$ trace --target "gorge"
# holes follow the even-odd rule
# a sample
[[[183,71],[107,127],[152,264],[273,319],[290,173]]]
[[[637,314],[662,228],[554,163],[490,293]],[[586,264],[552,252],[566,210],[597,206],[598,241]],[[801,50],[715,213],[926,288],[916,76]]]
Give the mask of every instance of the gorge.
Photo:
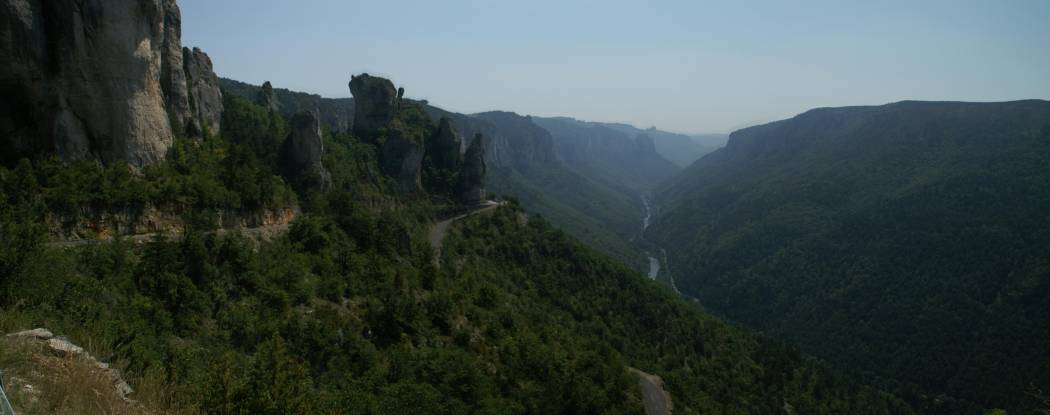
[[[865,414],[1050,415],[1050,168],[1050,101],[1035,99],[990,102],[902,101],[881,105],[817,108],[722,134],[683,134],[645,126],[667,119],[701,130],[734,110],[771,120],[774,104],[792,99],[792,85],[815,70],[828,79],[799,95],[824,102],[826,91],[868,87],[862,71],[846,81],[829,76],[870,52],[851,43],[848,57],[788,53],[795,43],[835,43],[785,35],[864,24],[803,24],[843,6],[867,20],[880,17],[851,5],[828,7],[777,28],[770,59],[746,59],[767,22],[748,8],[748,25],[729,18],[696,41],[698,22],[671,12],[658,28],[642,16],[681,3],[631,8],[630,24],[604,24],[617,7],[475,4],[299,2],[291,13],[288,4],[155,0],[0,0],[0,334],[0,393],[0,413],[294,414]],[[951,61],[952,75],[894,73],[895,85],[944,85],[974,68]],[[927,30],[941,29],[970,8],[943,7]],[[975,37],[943,36],[967,54],[984,44]],[[728,82],[729,75],[774,77],[778,84]],[[563,13],[576,13],[570,36],[555,30]],[[996,54],[977,68],[998,73],[1004,57]],[[1017,32],[1041,34],[1018,18],[1004,20]],[[610,111],[569,111],[575,101]],[[576,41],[609,42],[603,47],[574,49]],[[707,89],[685,89],[697,77],[711,81]],[[748,99],[728,99],[715,93],[727,88]],[[893,19],[898,30],[925,19]],[[991,20],[962,27],[978,34]],[[595,63],[587,72],[570,70],[583,61]],[[486,13],[498,14],[495,23],[473,18]],[[992,52],[1013,54],[1017,41]],[[528,82],[538,76],[560,89]],[[781,12],[814,9],[794,3]],[[328,97],[294,90],[335,91]],[[522,43],[544,47],[521,54]],[[620,53],[644,45],[638,57]],[[601,122],[558,115],[573,112]],[[515,42],[500,37],[521,30]]]

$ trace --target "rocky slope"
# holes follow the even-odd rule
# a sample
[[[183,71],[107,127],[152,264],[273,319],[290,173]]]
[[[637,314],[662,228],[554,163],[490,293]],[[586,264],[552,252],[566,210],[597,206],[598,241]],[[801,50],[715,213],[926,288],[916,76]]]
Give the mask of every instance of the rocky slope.
[[[222,110],[221,94],[208,56],[197,49],[182,49],[180,12],[174,0],[146,0],[139,2],[108,0],[61,0],[49,1],[13,0],[0,3],[0,55],[6,56],[0,63],[0,92],[5,98],[0,105],[0,149],[6,161],[49,154],[72,160],[97,159],[107,163],[122,159],[139,166],[163,160],[175,134],[197,135],[205,128],[217,132]]]
[[[22,414],[76,414],[97,413],[147,414],[152,412],[133,398],[135,391],[123,377],[120,371],[99,360],[86,350],[63,337],[54,335],[50,330],[39,328],[12,333],[0,338],[0,356],[5,356],[14,361],[3,374],[2,382],[16,412]]]

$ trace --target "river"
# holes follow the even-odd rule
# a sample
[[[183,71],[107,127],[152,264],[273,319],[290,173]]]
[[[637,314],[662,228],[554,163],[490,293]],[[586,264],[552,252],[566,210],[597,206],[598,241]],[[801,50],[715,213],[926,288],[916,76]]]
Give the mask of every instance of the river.
[[[651,253],[645,252],[649,260],[649,268],[648,277],[655,280],[659,273],[661,265],[660,259],[653,257]],[[642,236],[644,239],[644,233],[650,225],[651,214],[652,215],[650,202],[646,196],[641,196],[642,201],[645,208],[645,216],[643,217]]]

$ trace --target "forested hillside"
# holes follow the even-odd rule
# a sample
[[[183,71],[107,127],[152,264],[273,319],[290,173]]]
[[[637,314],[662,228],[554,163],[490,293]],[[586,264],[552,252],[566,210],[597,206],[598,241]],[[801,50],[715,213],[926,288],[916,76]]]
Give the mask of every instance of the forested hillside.
[[[586,248],[514,203],[477,217],[453,231],[438,263],[424,235],[431,222],[447,214],[446,196],[403,193],[397,182],[383,173],[377,145],[346,134],[324,133],[324,166],[331,174],[330,188],[293,187],[282,173],[281,140],[290,123],[270,110],[232,95],[227,96],[222,135],[179,141],[172,158],[133,175],[118,164],[68,163],[53,159],[23,160],[0,171],[0,332],[45,327],[89,348],[93,355],[118,367],[138,392],[130,395],[152,410],[182,413],[433,413],[438,414],[641,413],[640,394],[627,366],[638,367],[664,376],[676,401],[676,413],[775,412],[787,407],[806,413],[908,413],[901,401],[836,374],[794,350],[746,334],[705,315],[636,272]],[[179,231],[142,243],[99,235],[96,242],[74,245],[52,244],[46,215],[74,207],[134,210],[152,204],[172,204],[185,214]],[[268,207],[293,206],[302,211],[286,232],[259,239],[235,232],[216,233],[213,215],[222,210]],[[17,366],[14,356],[0,352],[0,362]],[[12,394],[16,407],[30,395]]]
[[[1050,168],[1050,102],[1035,100],[997,103],[904,102],[882,106],[814,109],[794,118],[734,132],[727,147],[701,159],[663,189],[657,202],[663,207],[647,237],[668,249],[677,286],[715,313],[791,343],[842,367],[859,371],[921,404],[930,413],[979,413],[982,408],[1006,408],[1012,413],[1029,413],[1045,404],[1034,397],[1050,386],[1050,267]]]

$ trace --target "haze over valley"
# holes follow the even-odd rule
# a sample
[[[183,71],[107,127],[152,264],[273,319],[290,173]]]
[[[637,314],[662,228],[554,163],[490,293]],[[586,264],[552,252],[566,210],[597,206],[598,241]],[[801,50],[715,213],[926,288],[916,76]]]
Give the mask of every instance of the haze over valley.
[[[473,2],[0,0],[0,405],[0,414],[315,414],[1050,414],[1050,76],[1050,5],[1038,1],[720,4],[709,2]]]

